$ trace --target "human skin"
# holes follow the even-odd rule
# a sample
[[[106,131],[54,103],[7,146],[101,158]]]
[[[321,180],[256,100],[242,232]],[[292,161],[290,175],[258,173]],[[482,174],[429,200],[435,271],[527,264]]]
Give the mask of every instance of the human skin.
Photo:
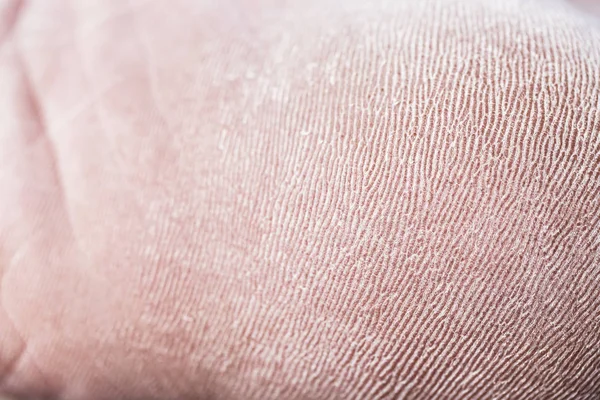
[[[592,15],[596,17],[600,17],[600,1],[596,0],[571,0],[571,3],[582,8],[584,10],[588,12]]]
[[[405,0],[72,1],[44,0],[24,2],[0,0],[0,389],[9,394],[69,399],[592,399],[600,397],[600,26],[594,18],[561,1]]]

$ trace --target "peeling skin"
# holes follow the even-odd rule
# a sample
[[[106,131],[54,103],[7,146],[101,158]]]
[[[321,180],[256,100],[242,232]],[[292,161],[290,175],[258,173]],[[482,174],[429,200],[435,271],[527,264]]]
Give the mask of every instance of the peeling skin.
[[[600,395],[600,30],[597,20],[564,1],[398,0],[120,1],[0,1],[0,393],[61,399],[493,399],[594,399]]]

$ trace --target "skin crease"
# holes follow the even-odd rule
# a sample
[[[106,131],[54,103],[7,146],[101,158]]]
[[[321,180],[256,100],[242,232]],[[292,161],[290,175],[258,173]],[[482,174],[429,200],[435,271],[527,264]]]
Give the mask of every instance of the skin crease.
[[[563,2],[523,1],[311,1],[1,1],[0,6],[0,305],[0,389],[8,394],[66,399],[428,399],[432,398],[589,399],[600,397],[600,213],[600,29],[597,22]]]

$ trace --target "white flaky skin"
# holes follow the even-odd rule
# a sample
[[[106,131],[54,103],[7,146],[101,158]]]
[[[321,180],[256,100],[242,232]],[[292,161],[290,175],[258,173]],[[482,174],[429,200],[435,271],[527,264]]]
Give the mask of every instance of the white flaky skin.
[[[380,399],[594,399],[600,398],[600,21],[563,1],[541,0],[33,0],[26,2],[0,0],[0,387],[4,392],[61,399],[375,400]]]

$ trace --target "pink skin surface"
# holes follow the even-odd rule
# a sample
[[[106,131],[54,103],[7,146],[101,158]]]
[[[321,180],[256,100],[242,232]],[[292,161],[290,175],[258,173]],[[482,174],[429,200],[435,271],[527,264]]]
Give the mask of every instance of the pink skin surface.
[[[596,0],[571,0],[571,2],[575,5],[580,7],[584,10],[588,12],[592,15],[597,18],[600,17],[600,1]]]
[[[600,397],[600,29],[598,19],[561,1],[387,0],[144,0],[0,0],[0,393],[66,399],[591,399]],[[597,2],[587,0],[580,10],[598,10]]]

